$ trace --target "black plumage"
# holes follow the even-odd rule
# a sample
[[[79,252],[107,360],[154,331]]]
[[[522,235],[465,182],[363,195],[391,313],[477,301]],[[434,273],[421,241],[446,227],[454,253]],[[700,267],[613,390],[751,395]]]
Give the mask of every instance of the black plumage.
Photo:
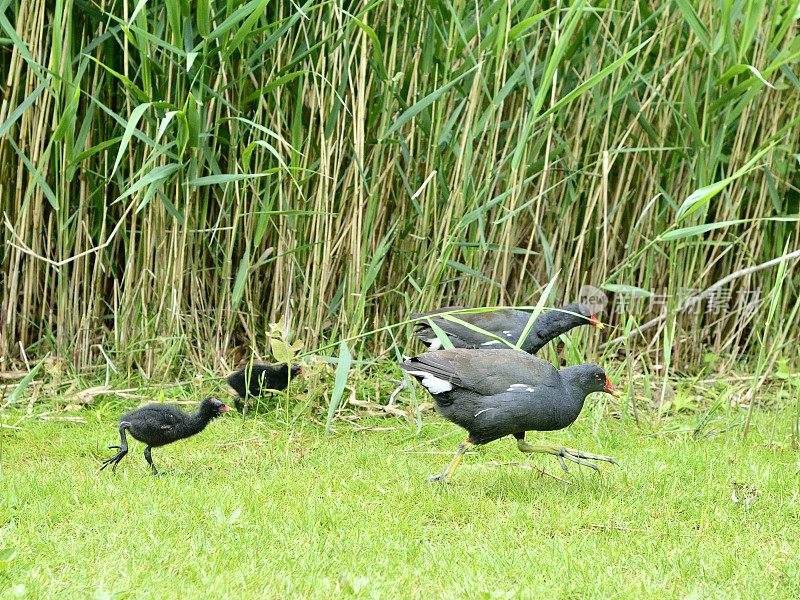
[[[194,413],[185,412],[175,406],[166,404],[151,404],[125,414],[120,419],[119,429],[121,441],[119,446],[108,446],[119,450],[115,455],[104,461],[100,471],[111,463],[113,471],[128,451],[126,430],[137,440],[146,444],[144,455],[154,474],[158,474],[151,457],[151,448],[159,447],[201,432],[211,420],[232,409],[221,401],[213,397],[206,397]]]
[[[243,400],[249,396],[258,397],[270,391],[280,391],[286,388],[290,380],[302,373],[301,367],[297,365],[292,365],[290,370],[286,363],[274,365],[260,364],[245,365],[242,369],[228,376],[227,382],[236,392],[238,396],[235,400],[235,406],[240,413],[243,409]]]
[[[572,303],[555,310],[547,310],[538,316],[520,347],[522,351],[534,354],[550,341],[579,325],[591,325],[602,329],[603,325],[593,314],[588,306],[578,303]],[[471,313],[456,313],[453,317],[486,331],[515,345],[524,331],[530,317],[530,312],[511,309],[500,309],[490,311]],[[490,336],[438,315],[455,310],[459,310],[464,307],[451,306],[424,313],[411,313],[412,319],[428,316],[448,337],[455,348],[479,349],[509,349],[506,344]],[[415,336],[431,350],[441,349],[441,343],[427,320],[416,322]]]
[[[525,431],[549,431],[565,428],[576,420],[589,393],[600,391],[619,396],[619,391],[614,388],[601,367],[587,363],[558,370],[548,362],[519,351],[495,350],[454,349],[428,352],[407,360],[399,366],[420,381],[432,395],[437,410],[442,416],[467,430],[469,435],[444,473],[428,480],[445,481],[456,468],[468,446],[488,443],[507,435],[514,435],[522,452],[542,452],[556,455],[566,471],[565,459],[597,469],[596,465],[585,459],[602,460],[615,463],[611,458],[556,446],[533,446],[525,443]]]

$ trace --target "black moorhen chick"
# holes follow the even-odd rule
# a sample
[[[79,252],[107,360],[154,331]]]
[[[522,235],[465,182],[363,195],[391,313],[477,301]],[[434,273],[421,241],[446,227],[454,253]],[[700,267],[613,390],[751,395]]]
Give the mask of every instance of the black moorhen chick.
[[[164,404],[150,404],[121,416],[119,429],[121,441],[119,446],[108,446],[112,449],[116,448],[120,450],[112,457],[103,461],[103,465],[98,472],[111,464],[113,472],[117,465],[128,452],[128,447],[125,431],[128,430],[135,439],[147,445],[144,451],[144,456],[152,469],[154,475],[158,474],[151,457],[151,448],[159,447],[201,432],[211,420],[232,409],[221,401],[213,397],[207,397],[200,404],[196,412],[188,413],[172,405]]]
[[[515,436],[520,451],[548,453],[557,456],[563,468],[568,471],[564,458],[599,471],[598,466],[586,459],[607,461],[616,464],[612,458],[554,445],[533,446],[525,441],[525,431],[550,431],[565,428],[575,421],[582,409],[585,398],[590,392],[601,391],[617,396],[622,395],[611,383],[601,367],[587,363],[558,370],[548,362],[519,351],[497,350],[450,349],[424,353],[406,360],[400,366],[420,381],[432,395],[438,412],[447,419],[466,429],[469,434],[467,440],[459,445],[456,455],[443,473],[426,480],[445,483],[458,466],[464,454],[471,445],[485,444],[510,434]]]
[[[588,306],[578,303],[572,303],[555,310],[548,310],[539,315],[521,346],[522,351],[534,354],[551,340],[575,327],[582,325],[592,325],[602,330],[603,325],[593,314]],[[453,317],[480,328],[516,345],[530,318],[530,312],[511,309],[499,309],[477,313],[456,313]],[[453,321],[434,315],[464,308],[455,306],[442,308],[426,313],[411,313],[411,318],[429,317],[448,337],[455,348],[510,349],[504,343]],[[441,349],[441,342],[427,321],[418,322],[414,333],[431,351]]]
[[[287,387],[290,379],[302,374],[302,367],[293,364],[290,371],[285,363],[274,365],[259,364],[246,365],[238,371],[228,376],[227,381],[232,388],[239,394],[235,400],[236,409],[241,413],[243,409],[243,400],[249,396],[259,397],[268,390],[281,391]]]

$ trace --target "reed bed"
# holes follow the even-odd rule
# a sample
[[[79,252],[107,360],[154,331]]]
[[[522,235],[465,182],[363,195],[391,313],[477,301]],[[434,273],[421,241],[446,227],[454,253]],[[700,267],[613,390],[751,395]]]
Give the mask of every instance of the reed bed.
[[[229,367],[244,355],[268,356],[269,322],[281,323],[288,338],[304,340],[307,352],[351,336],[354,358],[383,356],[396,338],[404,345],[409,328],[381,329],[404,320],[409,311],[444,305],[535,305],[547,283],[554,282],[548,305],[575,298],[593,287],[616,340],[603,348],[608,355],[636,356],[648,370],[751,361],[759,374],[797,355],[789,345],[798,338],[798,119],[798,1],[559,2],[291,2],[222,0],[138,2],[56,0],[49,2],[5,1],[0,12],[0,71],[6,87],[0,105],[0,283],[0,370],[52,354],[77,370],[111,364],[119,371],[152,375]]]

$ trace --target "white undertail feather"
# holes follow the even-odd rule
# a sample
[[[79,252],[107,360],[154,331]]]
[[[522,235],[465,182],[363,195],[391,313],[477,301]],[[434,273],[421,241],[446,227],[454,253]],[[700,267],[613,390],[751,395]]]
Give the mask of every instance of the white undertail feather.
[[[413,371],[409,370],[408,373],[418,377],[422,377],[421,384],[432,394],[439,394],[445,392],[450,391],[454,388],[451,383],[445,380],[436,377],[428,372],[420,371]]]
[[[432,351],[440,349],[442,346],[441,340],[437,336],[432,338],[425,339],[421,340],[429,345],[428,350]]]

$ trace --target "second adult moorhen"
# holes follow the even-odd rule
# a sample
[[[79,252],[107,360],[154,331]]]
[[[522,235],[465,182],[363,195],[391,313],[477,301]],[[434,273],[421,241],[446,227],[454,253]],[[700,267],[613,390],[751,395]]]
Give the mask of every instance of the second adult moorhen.
[[[582,325],[590,325],[602,329],[603,325],[592,313],[591,307],[578,303],[572,303],[554,310],[547,310],[538,316],[520,348],[524,352],[534,354],[550,341],[575,327]],[[512,309],[500,309],[483,312],[452,314],[456,318],[488,332],[515,345],[523,332],[530,317],[530,312]],[[463,307],[451,306],[424,313],[411,313],[411,319],[429,317],[448,337],[455,348],[508,349],[507,345],[496,339],[438,315],[442,313],[462,309]],[[415,336],[428,346],[429,350],[441,349],[441,342],[426,319],[416,323]]]
[[[616,396],[622,395],[611,383],[601,367],[587,363],[558,370],[548,362],[520,351],[497,350],[450,349],[424,353],[407,360],[399,365],[419,381],[432,395],[438,412],[447,419],[466,429],[469,434],[468,439],[459,445],[456,455],[443,473],[426,480],[445,483],[455,470],[469,447],[488,443],[507,435],[515,435],[519,451],[548,453],[557,456],[563,468],[568,470],[564,459],[599,470],[591,460],[601,460],[616,464],[612,458],[554,445],[530,445],[525,440],[525,431],[549,431],[562,429],[573,423],[581,412],[586,397],[590,392],[601,391]]]

